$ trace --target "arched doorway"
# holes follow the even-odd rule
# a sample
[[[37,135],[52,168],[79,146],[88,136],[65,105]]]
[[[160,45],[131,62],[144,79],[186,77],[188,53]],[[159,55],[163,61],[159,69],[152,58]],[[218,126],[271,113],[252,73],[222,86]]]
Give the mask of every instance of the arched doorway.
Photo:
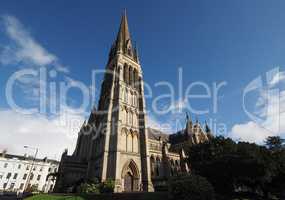
[[[131,173],[129,171],[124,177],[124,191],[129,192],[133,191],[134,190],[133,185],[134,187],[134,179]]]
[[[139,171],[136,164],[133,160],[129,160],[124,166],[122,170],[123,187],[123,191],[126,192],[140,191],[139,190]]]

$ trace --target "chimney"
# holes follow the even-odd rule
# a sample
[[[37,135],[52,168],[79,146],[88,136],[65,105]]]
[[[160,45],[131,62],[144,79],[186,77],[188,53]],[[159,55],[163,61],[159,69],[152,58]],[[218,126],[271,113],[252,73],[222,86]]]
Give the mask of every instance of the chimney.
[[[1,154],[1,157],[5,158],[7,151],[7,149],[4,149]]]

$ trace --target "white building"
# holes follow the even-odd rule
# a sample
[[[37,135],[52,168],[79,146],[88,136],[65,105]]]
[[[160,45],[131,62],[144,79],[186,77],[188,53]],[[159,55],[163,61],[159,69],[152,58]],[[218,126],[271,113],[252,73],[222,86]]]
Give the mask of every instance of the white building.
[[[23,192],[25,188],[36,187],[38,191],[47,192],[52,191],[55,184],[55,176],[51,176],[58,171],[58,161],[47,159],[33,159],[33,157],[14,155],[4,153],[0,153],[0,191],[8,191]]]

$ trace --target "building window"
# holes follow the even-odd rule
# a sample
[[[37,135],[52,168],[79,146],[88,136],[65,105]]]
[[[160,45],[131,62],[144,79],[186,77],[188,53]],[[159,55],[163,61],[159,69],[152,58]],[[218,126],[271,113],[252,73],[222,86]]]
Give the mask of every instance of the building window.
[[[0,181],[3,177],[3,174],[0,174]]]
[[[129,113],[130,112],[126,111],[126,117],[125,115],[126,119],[126,122],[124,123],[128,124],[128,117]]]
[[[11,183],[10,186],[10,188],[8,189],[12,190],[14,188],[15,184],[16,183]]]
[[[33,171],[36,171],[36,167],[35,168],[34,166]]]
[[[18,174],[16,173],[15,172],[13,179],[17,179]]]
[[[50,169],[49,167],[48,172],[51,172],[51,168]]]
[[[4,183],[3,186],[4,190],[7,186],[7,183]]]
[[[161,162],[159,158],[157,158],[156,161],[156,176],[158,176],[159,178],[160,174],[160,166]]]
[[[127,103],[128,103],[128,92],[129,91],[125,90],[124,97],[124,102]]]
[[[18,169],[21,169],[21,164],[19,164],[18,167]]]
[[[29,170],[29,165],[27,165],[26,170]]]
[[[136,93],[133,97],[133,103],[135,107],[136,105],[136,100],[137,98]]]
[[[52,191],[53,189],[53,185],[54,184],[50,185],[49,191]]]
[[[150,159],[151,171],[151,176],[154,177],[155,175],[155,160],[153,156],[152,155]]]
[[[128,51],[128,55],[131,56],[132,55],[131,52],[131,48],[129,46]]]
[[[27,174],[24,174],[23,179],[24,180],[26,180],[27,176]]]
[[[41,173],[43,171],[43,167],[41,167],[40,170]]]
[[[34,176],[33,172],[32,174],[31,172],[30,179],[31,180],[32,180]]]
[[[9,179],[11,177],[11,173],[8,173],[6,177],[6,179]]]
[[[38,175],[37,177],[37,181],[39,181],[41,177],[41,175]]]
[[[24,187],[24,183],[21,183],[20,187],[19,188],[21,191]]]
[[[4,168],[7,168],[8,164],[9,163],[5,163],[4,166]]]
[[[132,125],[132,112],[130,112],[129,115],[129,125]]]

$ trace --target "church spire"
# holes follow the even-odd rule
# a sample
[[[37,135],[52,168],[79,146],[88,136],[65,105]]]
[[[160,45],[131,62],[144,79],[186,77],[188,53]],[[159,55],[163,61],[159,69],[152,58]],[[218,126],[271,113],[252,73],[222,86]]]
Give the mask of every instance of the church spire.
[[[137,61],[137,59],[138,59],[136,50],[132,47],[132,43],[128,25],[127,15],[126,10],[125,10],[121,18],[120,26],[118,31],[116,40],[114,43],[110,52],[110,56],[109,60],[114,57],[117,53],[121,53],[130,57]]]
[[[116,41],[117,45],[120,45],[116,47],[118,48],[123,47],[123,51],[125,46],[126,48],[127,43],[129,42],[131,45],[131,39],[128,26],[128,23],[126,9],[125,10],[122,16],[120,25],[119,32],[118,32]]]
[[[190,118],[187,112],[186,113],[186,127],[185,131],[187,135],[188,135],[192,134],[193,123],[192,122],[191,115]]]

